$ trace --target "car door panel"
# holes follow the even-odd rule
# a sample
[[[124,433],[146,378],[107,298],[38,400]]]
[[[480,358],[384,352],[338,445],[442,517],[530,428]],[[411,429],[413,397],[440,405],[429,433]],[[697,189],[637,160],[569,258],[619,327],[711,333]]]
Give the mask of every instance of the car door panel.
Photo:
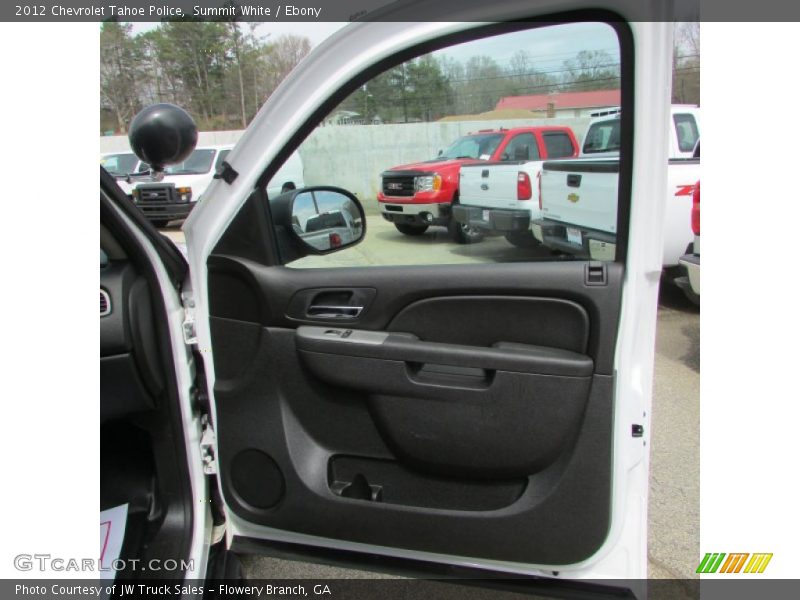
[[[210,321],[215,353],[216,424],[222,489],[229,507],[246,522],[328,538],[430,552],[536,564],[574,564],[589,557],[604,541],[609,528],[613,350],[623,266],[605,265],[605,286],[587,283],[585,263],[576,262],[308,270],[265,265],[220,254],[209,258]],[[319,298],[365,307],[353,318],[315,318],[304,310]]]

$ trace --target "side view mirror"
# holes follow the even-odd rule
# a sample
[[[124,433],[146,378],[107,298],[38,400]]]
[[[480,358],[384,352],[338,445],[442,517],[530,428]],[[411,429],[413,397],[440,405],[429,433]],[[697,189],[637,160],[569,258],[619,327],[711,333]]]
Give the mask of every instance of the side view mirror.
[[[197,127],[191,116],[184,109],[172,104],[162,103],[149,106],[141,110],[131,122],[129,133],[129,142],[132,150],[141,161],[149,165],[154,173],[161,173],[166,166],[184,161],[193,151],[197,143],[198,137]]]
[[[325,186],[318,186],[292,190],[269,200],[275,226],[283,230],[284,235],[278,235],[279,239],[288,239],[293,251],[288,252],[284,248],[283,255],[291,260],[310,254],[325,254],[347,248],[361,242],[366,232],[366,221],[363,208],[358,200],[352,193],[340,188]]]

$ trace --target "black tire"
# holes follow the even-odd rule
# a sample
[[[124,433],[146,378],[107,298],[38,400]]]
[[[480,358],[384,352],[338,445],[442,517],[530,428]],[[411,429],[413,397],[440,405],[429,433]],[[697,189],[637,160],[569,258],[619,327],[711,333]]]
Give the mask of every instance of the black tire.
[[[448,226],[448,230],[452,239],[459,244],[471,244],[481,242],[483,239],[485,234],[478,227],[470,227],[457,221],[451,216]]]
[[[423,234],[428,229],[428,225],[418,225],[402,223],[394,223],[397,230],[401,233],[405,235],[414,236],[418,236]]]
[[[505,239],[510,243],[516,247],[523,248],[531,248],[539,246],[541,243],[536,239],[531,230],[519,232],[508,232],[504,234]]]
[[[296,188],[295,184],[292,182],[286,182],[288,183],[284,183],[281,189],[281,194],[285,193],[289,191],[295,190]]]
[[[151,222],[156,229],[161,229],[166,227],[170,221],[166,220],[152,220]]]
[[[682,288],[682,290],[687,299],[695,306],[700,307],[700,295],[696,294],[691,288],[687,286],[688,287]]]

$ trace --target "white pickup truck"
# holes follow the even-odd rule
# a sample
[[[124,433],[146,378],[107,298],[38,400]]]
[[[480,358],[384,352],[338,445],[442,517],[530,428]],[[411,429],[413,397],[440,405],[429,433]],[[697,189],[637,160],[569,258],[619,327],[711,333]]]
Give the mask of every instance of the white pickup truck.
[[[578,142],[571,128],[563,126],[540,126],[512,130],[499,161],[462,165],[459,179],[460,202],[453,207],[452,217],[463,226],[480,233],[490,232],[503,234],[508,242],[519,247],[538,245],[531,232],[530,225],[532,219],[539,217],[538,184],[541,170],[544,160],[578,156]],[[468,236],[470,242],[480,241],[481,235]]]
[[[531,222],[533,236],[548,247],[580,257],[596,260],[615,260],[616,250],[619,162],[620,118],[618,113],[599,118],[591,123],[585,138],[580,159],[545,161],[541,173],[540,210],[542,215]],[[685,226],[690,218],[694,185],[700,178],[700,158],[694,154],[699,141],[699,107],[675,105],[671,107],[670,147],[664,228],[663,267],[675,267],[692,242],[691,231]]]

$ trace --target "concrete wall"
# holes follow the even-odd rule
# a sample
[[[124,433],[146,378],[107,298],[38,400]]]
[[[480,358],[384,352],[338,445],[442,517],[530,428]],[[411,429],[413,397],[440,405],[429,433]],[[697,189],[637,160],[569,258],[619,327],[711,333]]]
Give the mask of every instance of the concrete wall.
[[[235,131],[199,132],[198,146],[214,145],[235,144],[243,133],[243,129]],[[100,153],[117,152],[130,151],[130,145],[127,136],[100,136]]]
[[[508,128],[520,126],[545,125],[564,125],[571,126],[577,138],[581,141],[590,119],[541,119],[537,120],[516,120],[473,122],[453,122],[406,124],[332,126],[317,128],[301,147],[300,152],[304,163],[306,184],[334,184],[356,193],[370,212],[377,206],[376,198],[380,185],[380,173],[394,166],[435,158],[439,150],[447,147],[459,136],[482,129]]]
[[[589,118],[571,119],[556,118],[519,120],[446,122],[375,125],[335,125],[318,127],[300,147],[300,153],[305,169],[305,181],[307,185],[337,185],[356,194],[370,213],[377,212],[376,196],[380,185],[380,173],[389,168],[406,163],[435,158],[439,150],[445,148],[459,136],[482,129],[510,128],[519,126],[556,125],[571,126],[580,143],[588,126]],[[198,145],[227,144],[236,142],[243,132],[239,131],[200,132]],[[127,136],[100,137],[101,152],[125,151],[129,149]]]

